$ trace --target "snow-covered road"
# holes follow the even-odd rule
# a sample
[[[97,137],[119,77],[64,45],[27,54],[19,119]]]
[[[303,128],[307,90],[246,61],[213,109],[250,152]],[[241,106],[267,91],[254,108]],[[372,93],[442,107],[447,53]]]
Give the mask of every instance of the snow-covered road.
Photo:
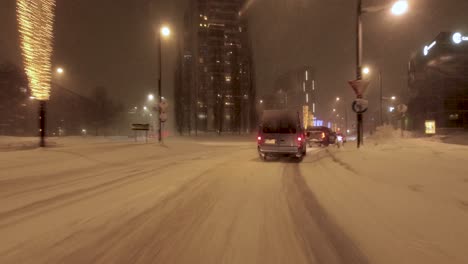
[[[246,139],[204,139],[199,140],[187,139],[169,139],[166,146],[119,141],[60,144],[53,148],[0,152],[0,263],[317,263],[468,263],[466,248],[468,244],[468,147],[417,140],[410,140],[367,146],[358,152],[350,145],[343,149],[313,149],[301,164],[284,159],[264,163],[258,159],[254,143]]]

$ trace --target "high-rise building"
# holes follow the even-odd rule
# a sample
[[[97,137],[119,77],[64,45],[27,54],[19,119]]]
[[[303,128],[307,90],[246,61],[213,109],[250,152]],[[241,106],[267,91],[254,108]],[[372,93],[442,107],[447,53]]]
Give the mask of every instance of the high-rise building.
[[[251,55],[246,22],[241,16],[240,12],[245,0],[192,0],[185,16],[183,43],[181,49],[180,73],[177,78],[182,79],[176,89],[176,113],[179,132],[196,132],[200,131],[213,132],[249,132],[255,123],[255,92],[253,88],[253,76]]]
[[[429,42],[422,48],[413,55],[409,63],[408,110],[409,126],[416,130],[424,130],[426,121],[430,120],[435,121],[438,128],[468,128],[468,35],[460,33],[450,32],[442,32],[433,40]]]
[[[272,108],[296,110],[304,113],[304,117],[308,120],[303,120],[305,125],[312,125],[314,116],[315,116],[317,108],[317,91],[313,68],[309,66],[305,66],[287,72],[278,77],[275,83],[274,96],[270,96],[266,101],[266,107]]]

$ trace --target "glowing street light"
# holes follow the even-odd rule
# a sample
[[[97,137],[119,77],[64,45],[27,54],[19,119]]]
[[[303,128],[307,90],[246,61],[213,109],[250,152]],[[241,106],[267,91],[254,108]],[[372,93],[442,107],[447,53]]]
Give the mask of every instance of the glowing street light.
[[[392,14],[397,15],[395,16],[400,16],[404,14],[408,11],[409,7],[408,1],[404,0],[400,0],[396,2],[395,2],[391,10]]]
[[[333,112],[336,112],[336,109],[333,109]]]
[[[169,27],[165,26],[164,26],[162,27],[161,28],[161,35],[164,37],[169,37],[171,33],[171,31]]]
[[[259,103],[262,104],[263,104],[263,100],[260,100]]]
[[[342,98],[338,97],[337,96],[336,101],[340,101],[341,99]]]
[[[369,67],[365,67],[364,69],[363,67],[363,74],[365,75],[369,75],[370,73],[370,68]]]
[[[155,100],[154,99],[154,95],[153,94],[149,94],[148,96],[148,100],[151,101]]]
[[[64,73],[64,69],[60,67],[56,69],[56,72],[59,74],[63,74]]]
[[[392,96],[391,99],[392,100],[396,100],[396,96]]]
[[[144,106],[143,108],[146,112],[148,110],[147,106]]]

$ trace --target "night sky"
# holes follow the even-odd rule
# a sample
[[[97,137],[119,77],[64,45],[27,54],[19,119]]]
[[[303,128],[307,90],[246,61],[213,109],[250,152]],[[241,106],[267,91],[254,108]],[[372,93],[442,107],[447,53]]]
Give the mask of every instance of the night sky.
[[[115,100],[119,100],[127,105],[142,104],[147,94],[155,89],[157,84],[156,50],[157,44],[153,29],[159,20],[169,23],[175,27],[175,36],[179,32],[187,0],[58,0],[56,14],[54,66],[63,66],[67,73],[55,81],[82,94],[89,94],[93,87],[101,85],[106,87]],[[355,76],[355,1],[349,0],[252,0],[247,11],[253,49],[256,77],[256,85],[260,96],[270,91],[277,76],[292,69],[307,65],[315,68],[319,94],[319,113],[324,114],[331,110],[334,96],[345,96],[351,100],[352,94],[346,82]],[[364,20],[364,62],[374,70],[374,82],[368,95],[372,105],[378,101],[377,70],[383,70],[385,95],[398,94],[407,86],[407,64],[412,52],[419,51],[441,31],[460,31],[468,33],[468,0],[410,0],[411,12],[401,17],[393,17],[387,12],[365,14]],[[16,26],[15,0],[0,0],[0,62],[9,60],[17,64],[21,63]],[[173,72],[177,37],[164,43],[164,88],[169,92],[173,84]],[[365,6],[378,5],[391,1],[381,0],[364,0]]]

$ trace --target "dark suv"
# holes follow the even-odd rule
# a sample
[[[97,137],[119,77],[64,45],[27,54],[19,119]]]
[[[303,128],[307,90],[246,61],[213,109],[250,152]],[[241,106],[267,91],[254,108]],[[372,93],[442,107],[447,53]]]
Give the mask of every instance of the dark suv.
[[[263,112],[262,122],[259,128],[258,139],[257,137],[258,152],[261,158],[265,160],[270,156],[286,156],[295,157],[301,160],[306,154],[306,150],[305,135],[299,113],[294,111],[280,110],[267,110]]]
[[[335,144],[336,140],[336,134],[332,130],[327,127],[321,126],[317,126],[319,127],[309,127],[306,131],[306,139],[309,146],[311,147],[314,145],[318,145],[324,147],[328,146],[330,144]]]

